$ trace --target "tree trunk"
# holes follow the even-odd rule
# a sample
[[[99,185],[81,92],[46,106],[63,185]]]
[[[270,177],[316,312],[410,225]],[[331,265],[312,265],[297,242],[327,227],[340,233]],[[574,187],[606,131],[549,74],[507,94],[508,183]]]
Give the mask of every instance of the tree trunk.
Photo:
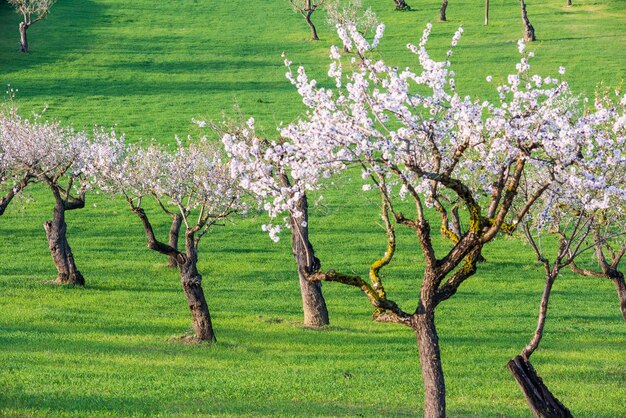
[[[173,248],[177,250],[178,246],[179,233],[182,223],[183,217],[179,214],[174,214],[172,217],[172,222],[169,234],[169,238],[168,245]],[[170,254],[168,261],[168,267],[177,267],[178,265],[176,256],[174,254]]]
[[[489,17],[489,0],[485,0],[485,16],[484,25],[488,25]]]
[[[65,222],[65,205],[58,192],[53,190],[56,200],[53,219],[45,222],[44,226],[49,244],[49,247],[53,261],[58,271],[58,275],[55,283],[60,284],[70,284],[83,286],[85,282],[84,278],[76,266],[72,252],[68,242],[66,234],[67,226]]]
[[[534,417],[539,418],[571,418],[572,416],[569,410],[550,392],[536,372],[531,363],[519,355],[508,362],[507,366],[515,378],[523,393]]]
[[[20,22],[19,26],[20,38],[20,48],[21,52],[26,53],[28,52],[28,48],[27,31],[29,25],[24,22]]]
[[[442,5],[440,9],[440,21],[444,22],[444,21],[448,20],[446,18],[446,11],[448,3],[448,0],[443,0],[442,3]]]
[[[567,3],[568,6],[572,6],[572,0],[568,0]]]
[[[419,313],[414,316],[414,329],[416,334],[424,385],[424,418],[441,418],[445,417],[445,383],[440,354],[438,338],[435,325],[433,312],[427,312],[425,313]]]
[[[626,284],[624,278],[624,276],[620,271],[619,274],[611,278],[611,280],[615,285],[619,300],[620,304],[620,308],[623,316],[624,321],[626,321]]]
[[[308,204],[306,194],[297,202],[297,210],[303,214],[300,218],[290,218],[292,230],[292,251],[297,264],[304,314],[304,325],[311,327],[319,327],[329,325],[329,317],[320,282],[309,282],[306,278],[307,275],[316,272],[320,267],[320,262],[315,256],[313,247],[309,240],[308,231]]]
[[[197,250],[193,241],[193,235],[186,237],[186,255],[183,260],[179,259],[179,267],[182,285],[192,315],[195,338],[201,341],[207,341],[209,345],[216,341],[216,339],[208,307],[201,284],[202,278],[197,269]]]
[[[404,1],[406,0],[394,0],[395,6],[396,6],[396,10],[405,11],[409,10],[411,9],[409,5]]]
[[[525,28],[524,39],[527,42],[531,42],[536,40],[535,31],[527,16],[526,7],[524,0],[520,0],[522,20]]]
[[[308,12],[307,10],[304,16],[306,21],[310,28],[312,37],[311,40],[316,41],[320,40],[319,39],[316,29],[311,19],[311,15],[313,14],[313,10],[309,10]]]

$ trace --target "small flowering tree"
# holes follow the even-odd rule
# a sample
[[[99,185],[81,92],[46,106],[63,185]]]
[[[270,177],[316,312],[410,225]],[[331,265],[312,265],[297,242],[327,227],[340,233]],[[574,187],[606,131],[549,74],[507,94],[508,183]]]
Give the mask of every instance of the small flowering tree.
[[[8,0],[9,3],[15,8],[16,12],[22,15],[23,19],[19,24],[20,42],[20,46],[21,52],[27,53],[29,50],[27,36],[27,30],[30,26],[46,17],[51,7],[55,2],[57,0]]]
[[[58,122],[43,121],[39,114],[32,120],[21,118],[15,109],[8,114],[3,115],[2,122],[3,151],[5,155],[4,169],[13,180],[13,189],[3,198],[5,207],[13,196],[24,188],[27,184],[35,181],[46,184],[52,193],[55,202],[53,219],[43,223],[52,257],[58,272],[56,283],[65,284],[84,285],[84,278],[76,266],[73,254],[67,238],[66,212],[84,207],[85,203],[86,183],[83,175],[91,147],[90,142],[84,132],[76,132],[69,128],[61,127]]]
[[[299,13],[303,16],[305,20],[311,31],[311,40],[315,41],[319,40],[317,30],[315,26],[312,21],[311,17],[318,8],[324,4],[324,0],[289,0],[295,13]]]
[[[626,252],[626,116],[624,110],[626,103],[626,95],[617,100],[604,93],[595,100],[595,108],[584,117],[585,124],[579,128],[587,143],[587,171],[584,182],[578,187],[583,188],[581,200],[586,201],[595,198],[598,209],[593,213],[594,219],[592,234],[592,241],[594,253],[597,264],[597,268],[583,268],[573,262],[570,266],[574,272],[585,276],[608,279],[613,283],[616,289],[622,315],[626,322],[626,287],[623,270],[619,266]],[[599,196],[592,191],[607,189]]]
[[[305,326],[316,327],[329,325],[329,315],[320,283],[307,281],[306,277],[320,269],[320,261],[315,255],[314,249],[309,237],[309,220],[307,192],[319,189],[321,179],[329,177],[332,171],[340,167],[324,166],[313,163],[312,156],[316,151],[301,144],[295,144],[284,138],[272,141],[258,137],[255,131],[254,119],[249,119],[246,127],[230,124],[220,129],[223,133],[223,142],[230,159],[230,168],[231,176],[239,181],[240,187],[250,192],[270,217],[270,222],[262,227],[273,241],[278,241],[282,222],[275,223],[277,217],[287,214],[286,226],[291,230],[292,251],[297,265],[302,298]]]
[[[595,248],[601,262],[604,247],[610,247],[610,241],[623,241],[624,228],[622,223],[612,226],[623,214],[626,209],[626,148],[626,118],[624,114],[624,104],[607,106],[600,99],[596,103],[596,109],[581,117],[576,117],[575,107],[571,108],[573,124],[561,126],[560,138],[576,138],[575,142],[579,144],[576,163],[555,174],[555,180],[522,224],[524,235],[544,268],[545,284],[540,305],[536,329],[530,341],[518,356],[511,360],[508,365],[524,394],[534,416],[552,416],[567,417],[572,415],[568,409],[553,396],[530,363],[530,358],[541,342],[547,317],[552,288],[562,269],[568,265],[584,274],[588,271],[577,267],[574,260],[587,250]],[[545,234],[555,236],[557,243],[556,247],[542,244],[542,238]],[[614,274],[611,278],[616,284],[619,293],[623,286],[623,275]],[[619,263],[621,256],[613,251],[613,262]],[[608,272],[612,269],[606,260],[603,265]],[[534,178],[524,178],[525,182],[534,181]]]
[[[338,0],[329,2],[326,6],[327,18],[327,23],[334,27],[339,27],[353,25],[364,35],[378,25],[378,18],[371,8],[364,9],[361,0],[350,0],[346,2],[341,2]],[[346,47],[343,52],[349,52]]]
[[[570,125],[570,113],[560,98],[568,96],[568,86],[551,78],[541,79],[541,84],[532,84],[524,42],[519,43],[522,59],[506,84],[499,87],[500,103],[492,104],[460,96],[455,90],[454,77],[448,60],[438,62],[429,57],[425,47],[431,28],[428,24],[419,46],[409,45],[409,49],[418,56],[420,72],[388,66],[384,61],[368,58],[382,37],[384,27],[380,25],[371,44],[354,27],[340,28],[338,33],[345,46],[356,49],[358,58],[352,57],[353,71],[344,76],[341,55],[337,47],[332,47],[329,74],[334,80],[337,90],[318,87],[315,80],[309,80],[303,67],[288,75],[309,109],[307,116],[281,131],[282,136],[296,143],[305,143],[317,152],[311,157],[322,164],[337,161],[361,165],[365,177],[375,183],[382,194],[383,208],[396,223],[409,228],[416,233],[424,259],[423,274],[415,310],[407,311],[390,299],[379,278],[370,276],[370,281],[329,271],[319,271],[307,277],[312,281],[333,281],[357,287],[365,293],[375,309],[373,317],[376,321],[398,323],[409,327],[416,335],[425,390],[424,416],[442,418],[445,414],[445,386],[435,319],[436,307],[455,294],[460,286],[475,273],[483,246],[495,239],[501,231],[512,232],[554,180],[555,173],[574,163],[579,149],[575,136],[560,137],[562,127]],[[433,232],[427,214],[429,205],[441,214],[441,232],[450,229],[446,214],[456,207],[464,211],[467,222],[455,243],[442,253],[433,244]],[[412,200],[416,212],[411,216],[397,210],[397,198]],[[455,46],[463,32],[460,28],[451,42]],[[538,181],[524,184],[522,179],[530,175]]]
[[[146,149],[136,148],[125,145],[124,138],[114,138],[94,151],[93,166],[90,174],[96,186],[108,193],[124,197],[132,211],[142,223],[147,240],[147,246],[152,250],[176,259],[184,292],[193,317],[194,339],[212,344],[216,339],[210,314],[202,286],[202,276],[197,269],[197,265],[200,240],[209,230],[241,209],[238,190],[221,161],[221,156],[204,138],[185,147],[179,141],[177,150],[171,153],[158,146],[151,146]],[[184,250],[180,250],[161,241],[157,237],[143,204],[146,199],[153,199],[161,210],[171,216],[176,213],[181,217],[184,228]]]

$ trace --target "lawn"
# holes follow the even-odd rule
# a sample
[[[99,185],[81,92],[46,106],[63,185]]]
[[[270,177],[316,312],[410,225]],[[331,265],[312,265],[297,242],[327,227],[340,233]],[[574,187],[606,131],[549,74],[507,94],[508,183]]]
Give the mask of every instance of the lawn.
[[[422,384],[415,338],[406,328],[371,322],[368,301],[356,290],[333,284],[323,285],[333,325],[324,331],[301,328],[300,295],[287,235],[276,245],[259,229],[265,218],[255,213],[211,232],[203,241],[199,264],[219,343],[211,348],[183,344],[174,338],[191,331],[191,320],[176,272],[165,267],[166,259],[146,249],[141,226],[123,204],[92,193],[87,208],[68,214],[69,240],[88,285],[83,289],[50,285],[55,273],[41,224],[52,215],[52,197],[42,186],[30,190],[31,201],[12,205],[0,222],[0,416],[135,416],[250,415],[420,416],[422,405]],[[197,116],[220,120],[223,113],[254,115],[269,136],[280,121],[291,121],[303,111],[297,94],[285,78],[281,52],[324,82],[329,46],[338,41],[319,12],[315,16],[322,41],[310,43],[304,20],[292,12],[286,0],[179,1],[59,0],[49,17],[29,29],[30,55],[18,53],[17,18],[6,3],[0,1],[0,83],[19,89],[16,100],[24,114],[47,107],[47,116],[86,130],[97,124],[124,131],[130,141],[173,143],[175,134],[197,133],[190,120]],[[522,396],[505,365],[531,338],[543,284],[542,270],[520,239],[502,237],[488,247],[478,273],[437,311],[450,416],[530,416]],[[546,333],[533,362],[549,387],[578,416],[615,417],[624,415],[626,394],[626,331],[611,282],[577,277],[567,271],[556,283]],[[484,76],[503,81],[517,60],[516,42],[523,32],[515,1],[491,1],[490,25],[484,28],[482,2],[460,0],[449,3],[447,23],[437,23],[438,1],[412,0],[413,12],[394,12],[392,0],[368,2],[388,27],[380,51],[387,61],[403,66],[416,62],[404,45],[418,42],[424,24],[433,21],[432,54],[443,58],[453,32],[461,23],[466,30],[452,58],[460,92],[493,99],[495,92]],[[591,96],[599,82],[616,87],[626,76],[626,2],[604,0],[576,0],[569,9],[565,0],[528,0],[528,11],[537,32],[535,69],[554,76],[561,64],[574,90]],[[312,240],[324,267],[362,274],[386,248],[374,197],[361,193],[358,173],[349,173],[329,186],[311,218]],[[389,295],[407,309],[415,305],[423,265],[416,237],[400,228],[398,257],[385,273]]]

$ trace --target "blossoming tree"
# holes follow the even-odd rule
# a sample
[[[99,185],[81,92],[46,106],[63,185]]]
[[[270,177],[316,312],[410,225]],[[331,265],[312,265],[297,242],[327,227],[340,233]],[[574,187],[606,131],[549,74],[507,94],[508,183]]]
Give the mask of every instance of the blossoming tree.
[[[22,20],[19,25],[20,41],[20,46],[21,52],[27,53],[29,49],[27,37],[27,31],[30,26],[46,17],[51,7],[55,2],[57,0],[8,0],[9,3],[15,8],[16,12],[22,15]]]
[[[324,178],[329,177],[332,171],[341,168],[330,164],[326,166],[314,164],[310,154],[316,151],[305,144],[291,142],[285,138],[271,141],[257,136],[253,119],[249,119],[247,126],[230,125],[221,128],[223,135],[222,141],[230,158],[230,168],[231,176],[239,181],[240,187],[250,192],[270,217],[270,222],[262,227],[274,241],[278,241],[282,222],[275,219],[281,216],[287,214],[286,226],[291,230],[292,251],[297,265],[302,298],[305,326],[316,327],[329,325],[329,316],[320,283],[310,282],[305,278],[320,268],[320,261],[315,255],[314,249],[309,237],[309,206],[307,193],[320,188],[320,181]]]
[[[455,89],[454,74],[447,59],[440,62],[431,59],[425,47],[432,26],[427,27],[418,46],[407,46],[418,56],[420,72],[388,66],[384,61],[372,58],[370,52],[382,39],[384,27],[380,25],[371,44],[353,27],[339,28],[339,35],[347,49],[355,48],[357,57],[352,58],[352,71],[344,75],[342,57],[338,48],[332,46],[329,73],[337,86],[335,90],[319,87],[315,80],[310,80],[302,67],[287,74],[310,110],[305,117],[281,131],[283,136],[317,151],[310,157],[322,165],[335,161],[355,163],[363,167],[365,178],[375,180],[381,191],[385,209],[396,223],[409,228],[416,233],[424,260],[423,273],[415,310],[404,310],[388,296],[379,278],[371,277],[369,282],[360,278],[321,270],[308,276],[310,281],[334,281],[357,287],[365,293],[375,309],[373,317],[376,321],[398,323],[409,327],[416,335],[425,390],[424,414],[428,417],[445,416],[445,386],[435,319],[436,307],[455,294],[464,281],[474,274],[483,247],[497,237],[501,231],[512,232],[553,181],[555,172],[574,163],[579,148],[575,136],[559,137],[563,126],[569,126],[570,113],[559,98],[569,95],[567,85],[551,78],[542,79],[540,87],[530,82],[529,65],[524,43],[520,41],[519,48],[523,55],[516,70],[498,90],[501,102],[493,104],[460,96]],[[433,244],[433,232],[428,215],[428,206],[434,206],[441,215],[441,232],[450,229],[446,214],[455,207],[464,211],[467,222],[455,243],[441,253]],[[413,202],[414,213],[409,215],[398,210],[398,200],[404,197]],[[522,179],[531,173],[537,182],[522,184]],[[451,42],[455,46],[463,32],[460,28]]]
[[[626,210],[626,118],[624,114],[625,97],[619,104],[606,98],[596,101],[595,108],[581,116],[577,115],[577,106],[572,106],[571,124],[562,124],[559,139],[574,138],[579,147],[575,163],[563,170],[555,172],[555,180],[523,221],[522,229],[527,240],[544,269],[545,283],[538,314],[537,326],[530,341],[508,365],[524,394],[534,416],[551,416],[568,417],[572,414],[548,389],[530,362],[530,358],[541,342],[546,322],[552,288],[562,269],[568,266],[583,274],[592,271],[579,268],[574,261],[585,251],[595,249],[600,265],[615,284],[619,294],[624,285],[623,277],[611,271],[612,267],[603,255],[605,247],[612,251],[611,242],[623,242],[623,223],[618,222]],[[542,245],[545,236],[554,236],[557,245]],[[612,262],[617,266],[623,254],[611,252]],[[531,177],[526,177],[523,182],[536,181]],[[543,80],[535,79],[535,83],[540,84]],[[573,99],[569,99],[573,105],[578,102]]]
[[[323,5],[325,0],[289,0],[293,9],[295,13],[300,13],[304,18],[311,31],[311,41],[318,41],[319,39],[316,27],[313,23],[311,18],[313,14],[319,7]]]
[[[22,149],[17,144],[21,143],[21,137],[25,132],[22,125],[23,120],[18,116],[16,107],[6,107],[0,114],[0,217],[5,211],[14,198],[20,194],[34,179],[33,173],[29,169],[29,167],[19,164],[17,158],[13,155]]]
[[[13,179],[13,188],[3,199],[5,207],[13,196],[31,182],[45,183],[49,188],[55,201],[53,218],[43,223],[52,257],[58,272],[56,283],[67,284],[84,285],[84,278],[76,266],[73,254],[67,238],[66,212],[84,207],[86,188],[84,173],[91,148],[91,141],[84,132],[76,132],[72,129],[63,127],[57,122],[44,121],[41,115],[37,115],[31,120],[23,118],[15,110],[2,116],[3,151],[5,155],[5,168]]]
[[[608,279],[613,283],[616,289],[622,316],[626,322],[626,285],[620,263],[626,253],[626,118],[624,110],[626,106],[626,96],[612,98],[606,93],[601,95],[595,100],[594,107],[583,119],[580,130],[588,144],[586,148],[587,172],[584,179],[578,187],[583,189],[581,200],[587,201],[595,197],[599,209],[593,212],[594,221],[592,231],[592,243],[597,266],[593,268],[584,268],[573,262],[570,266],[574,272],[585,276]],[[592,191],[599,189],[605,191],[599,199]]]
[[[96,148],[90,174],[96,186],[108,193],[124,197],[131,210],[141,222],[147,239],[148,249],[176,258],[182,285],[193,319],[194,339],[212,344],[216,339],[209,310],[202,286],[202,277],[197,267],[200,240],[211,228],[242,209],[236,184],[229,176],[227,167],[222,163],[220,154],[205,138],[191,142],[186,148],[179,140],[176,152],[168,152],[163,147],[151,146],[145,149],[126,145],[123,138],[112,137],[108,143]],[[184,228],[184,250],[175,248],[158,239],[144,205],[146,199],[153,199],[160,209],[168,215],[179,214]]]

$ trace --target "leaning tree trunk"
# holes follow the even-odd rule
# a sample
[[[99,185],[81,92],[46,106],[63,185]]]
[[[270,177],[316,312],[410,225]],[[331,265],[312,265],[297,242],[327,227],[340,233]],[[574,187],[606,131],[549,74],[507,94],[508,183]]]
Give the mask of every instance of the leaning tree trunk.
[[[319,39],[316,28],[313,23],[311,19],[311,15],[313,14],[313,10],[308,10],[304,15],[305,19],[307,23],[310,28],[312,37],[311,40],[316,41],[320,40]]]
[[[169,235],[168,245],[177,251],[178,245],[179,233],[182,223],[183,217],[179,214],[172,214],[172,222],[170,230]],[[176,255],[170,254],[168,261],[168,267],[178,267],[177,259]]]
[[[528,404],[534,417],[539,418],[571,418],[572,416],[569,410],[550,392],[536,372],[529,360],[525,360],[523,357],[518,355],[508,362],[507,366],[515,378],[526,398]]]
[[[510,371],[513,375],[524,395],[532,414],[537,418],[560,418],[571,417],[571,413],[549,390],[530,362],[530,358],[533,353],[538,347],[542,339],[548,310],[550,294],[555,280],[558,274],[558,269],[547,274],[539,310],[537,326],[532,338],[528,345],[523,349],[521,354],[510,360],[507,366]]]
[[[186,253],[184,257],[179,257],[179,268],[182,286],[192,315],[195,338],[201,341],[207,341],[209,345],[216,341],[215,335],[208,306],[206,301],[202,287],[202,278],[197,269],[197,251],[192,233],[186,237]]]
[[[624,275],[621,272],[617,272],[611,279],[615,286],[619,300],[620,306],[624,321],[626,321],[626,284],[624,279]]]
[[[67,239],[67,226],[65,220],[66,203],[60,195],[58,190],[53,189],[53,193],[56,201],[53,219],[45,222],[44,227],[47,237],[52,258],[58,273],[55,283],[60,284],[70,284],[83,286],[85,282],[84,278],[76,266],[72,252]]]
[[[442,3],[442,7],[441,5],[439,16],[440,16],[439,20],[443,22],[447,20],[446,15],[446,11],[448,3],[448,0],[443,0]]]
[[[524,0],[520,0],[521,11],[522,19],[525,29],[524,36],[524,40],[527,42],[531,42],[536,40],[535,32],[534,28],[530,22],[527,15],[526,6]]]
[[[413,327],[416,333],[423,379],[424,385],[424,418],[441,418],[445,417],[445,383],[440,354],[438,337],[434,320],[434,312],[425,312],[414,315],[414,323]]]
[[[28,24],[24,22],[20,22],[19,26],[20,38],[20,46],[21,52],[26,53],[28,52],[27,30],[29,26]]]
[[[319,327],[329,325],[329,317],[327,308],[320,282],[311,282],[306,279],[307,276],[315,272],[320,268],[319,261],[315,256],[313,247],[309,240],[308,231],[308,204],[306,195],[303,195],[297,203],[297,210],[304,214],[299,218],[291,218],[292,236],[292,251],[297,264],[304,314],[304,325],[311,327]]]

